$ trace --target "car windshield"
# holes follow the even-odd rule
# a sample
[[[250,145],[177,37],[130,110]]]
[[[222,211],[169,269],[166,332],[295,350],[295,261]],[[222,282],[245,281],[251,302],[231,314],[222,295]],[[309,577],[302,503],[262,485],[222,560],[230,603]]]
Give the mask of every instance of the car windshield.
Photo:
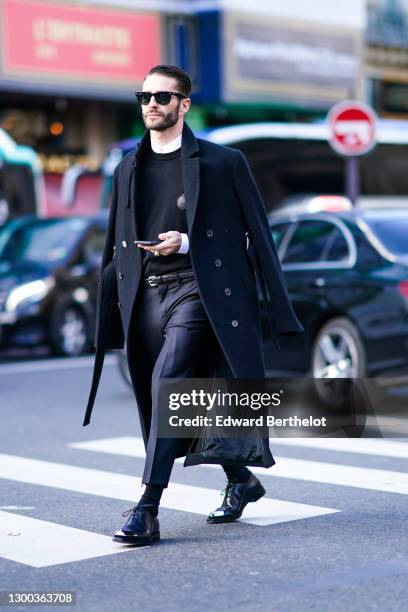
[[[404,211],[393,211],[385,214],[374,211],[364,215],[364,219],[370,228],[386,249],[395,256],[408,257],[408,214]]]
[[[86,225],[86,221],[81,219],[65,219],[63,220],[41,220],[17,228],[11,232],[9,228],[4,228],[0,235],[0,260],[13,265],[21,261],[45,264],[56,264],[65,258],[73,246]]]

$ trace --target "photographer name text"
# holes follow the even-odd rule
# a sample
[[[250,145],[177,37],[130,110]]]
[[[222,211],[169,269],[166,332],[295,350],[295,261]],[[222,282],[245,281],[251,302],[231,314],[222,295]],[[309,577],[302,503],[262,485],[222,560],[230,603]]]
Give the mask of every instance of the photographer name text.
[[[257,417],[244,418],[239,418],[228,415],[218,415],[214,417],[205,416],[185,417],[180,417],[176,415],[169,416],[169,425],[173,427],[210,427],[214,426],[227,428],[244,427],[250,428],[267,426],[268,427],[327,427],[327,421],[326,417],[317,418],[312,416],[304,417],[293,416],[285,418],[278,418],[273,415],[261,415]]]

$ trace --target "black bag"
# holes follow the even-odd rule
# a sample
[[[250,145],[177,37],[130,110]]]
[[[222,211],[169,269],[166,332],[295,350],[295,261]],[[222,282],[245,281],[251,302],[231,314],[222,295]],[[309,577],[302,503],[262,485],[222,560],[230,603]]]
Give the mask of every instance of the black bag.
[[[250,427],[242,426],[236,426],[232,429],[227,430],[215,425],[198,428],[197,434],[189,449],[184,463],[184,467],[205,463],[210,464],[241,465],[270,468],[275,462],[269,448],[269,440],[268,429],[266,425],[261,427],[254,425]],[[239,418],[258,417],[261,413],[252,411],[245,407],[217,406],[216,413],[211,412],[212,421],[214,424],[216,415],[228,416],[239,419]],[[225,379],[216,379],[225,386],[227,392],[236,391],[234,380]],[[263,410],[263,419],[267,411]]]
[[[269,438],[263,438],[259,432],[254,435],[244,435],[239,438],[229,438],[213,437],[210,432],[204,432],[203,436],[195,439],[187,454],[184,464],[184,467],[202,464],[242,465],[267,468],[273,466],[275,462],[269,448]],[[208,437],[204,434],[209,433]]]

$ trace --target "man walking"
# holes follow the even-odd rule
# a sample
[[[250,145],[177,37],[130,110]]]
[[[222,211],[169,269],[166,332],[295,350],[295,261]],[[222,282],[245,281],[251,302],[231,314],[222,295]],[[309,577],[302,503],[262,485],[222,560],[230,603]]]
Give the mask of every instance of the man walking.
[[[146,452],[146,459],[142,482],[147,486],[137,505],[127,512],[128,522],[113,536],[115,541],[142,546],[160,540],[158,513],[161,494],[168,485],[175,458],[188,455],[191,440],[158,437],[158,387],[162,378],[192,378],[216,375],[229,377],[261,378],[265,376],[255,275],[247,249],[250,243],[253,251],[252,261],[260,265],[257,272],[269,295],[266,299],[274,335],[299,333],[303,330],[292,309],[268,225],[264,206],[245,159],[239,151],[197,139],[183,120],[191,105],[189,76],[178,67],[162,65],[150,69],[137,96],[147,130],[138,147],[124,158],[115,170],[112,202],[99,284],[94,376],[84,424],[88,425],[106,349],[126,347],[130,374],[138,406]],[[240,517],[247,503],[256,501],[266,494],[263,486],[244,464],[244,460],[221,463],[228,479],[223,504],[206,519],[210,523],[230,522]],[[271,466],[274,462],[268,448],[269,458],[259,465]],[[206,462],[200,457],[192,463]]]

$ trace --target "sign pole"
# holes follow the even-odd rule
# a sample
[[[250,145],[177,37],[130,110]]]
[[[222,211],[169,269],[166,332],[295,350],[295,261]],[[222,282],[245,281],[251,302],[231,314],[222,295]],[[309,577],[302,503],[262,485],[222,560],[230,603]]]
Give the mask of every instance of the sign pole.
[[[355,206],[360,193],[359,161],[357,157],[349,157],[345,159],[346,166],[345,179],[345,192],[352,205]]]

